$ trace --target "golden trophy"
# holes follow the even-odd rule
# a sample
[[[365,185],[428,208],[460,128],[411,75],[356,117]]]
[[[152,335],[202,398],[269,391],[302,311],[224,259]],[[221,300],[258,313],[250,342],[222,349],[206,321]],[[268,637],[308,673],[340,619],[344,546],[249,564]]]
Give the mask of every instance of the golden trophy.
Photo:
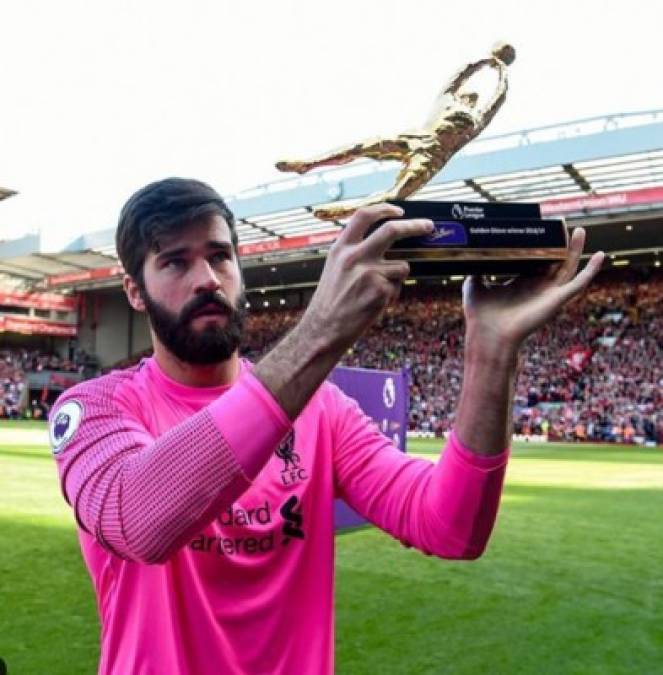
[[[515,61],[515,49],[505,42],[493,46],[490,57],[465,65],[440,93],[431,112],[422,128],[389,138],[376,138],[346,146],[306,161],[280,161],[276,165],[279,170],[303,174],[317,167],[342,165],[361,157],[379,160],[397,160],[403,164],[393,187],[365,198],[327,203],[314,208],[314,216],[324,220],[338,220],[346,217],[362,206],[388,201],[404,208],[403,218],[431,218],[436,230],[429,236],[400,240],[386,253],[387,257],[408,260],[414,276],[436,276],[441,272],[452,274],[507,274],[537,272],[543,265],[563,261],[567,257],[568,234],[563,220],[542,220],[538,203],[405,201],[405,199],[432,179],[460,149],[483,131],[503,104],[508,87],[507,67]],[[497,71],[497,85],[485,105],[480,105],[478,93],[468,90],[470,78],[482,70]],[[382,225],[377,222],[371,230]]]
[[[397,160],[403,164],[393,187],[359,200],[333,202],[319,206],[313,211],[316,217],[326,220],[335,220],[349,216],[361,206],[395,200],[403,200],[424,185],[440,171],[454,154],[483,131],[493,118],[505,100],[508,85],[507,78],[507,66],[515,61],[515,50],[510,44],[497,43],[492,50],[490,57],[468,64],[456,74],[438,96],[432,110],[422,128],[404,133],[391,138],[375,138],[348,145],[320,156],[305,161],[295,160],[279,161],[275,166],[281,171],[303,174],[315,168],[326,166],[343,165],[361,157],[379,160]],[[479,97],[476,92],[466,91],[462,88],[474,74],[483,69],[493,69],[497,71],[498,81],[493,95],[485,105],[478,106]]]

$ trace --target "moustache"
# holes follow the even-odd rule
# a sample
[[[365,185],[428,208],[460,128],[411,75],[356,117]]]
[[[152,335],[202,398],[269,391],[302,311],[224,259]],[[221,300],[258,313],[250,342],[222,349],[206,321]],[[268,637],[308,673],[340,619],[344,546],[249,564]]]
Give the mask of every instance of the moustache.
[[[210,292],[197,296],[189,303],[184,307],[180,314],[179,324],[185,324],[191,320],[204,309],[212,308],[216,309],[225,316],[231,316],[236,310],[228,301],[225,297]]]

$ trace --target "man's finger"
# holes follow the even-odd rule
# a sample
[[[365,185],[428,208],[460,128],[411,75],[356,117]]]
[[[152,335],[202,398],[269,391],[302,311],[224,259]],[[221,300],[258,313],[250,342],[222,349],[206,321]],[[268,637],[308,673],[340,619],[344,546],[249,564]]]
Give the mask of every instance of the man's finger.
[[[434,228],[433,222],[428,219],[407,219],[409,220],[388,221],[384,223],[367,237],[361,245],[362,253],[368,256],[382,257],[387,250],[397,241],[404,238],[420,236],[424,236],[431,233]]]
[[[605,258],[605,253],[601,251],[593,254],[586,266],[572,279],[561,287],[563,294],[564,302],[566,302],[586,288],[594,277],[600,270]]]
[[[386,261],[380,265],[380,269],[386,278],[392,281],[404,281],[408,276],[410,272],[410,265],[405,261],[395,260],[393,261]]]
[[[362,241],[367,232],[373,224],[383,219],[396,218],[402,216],[404,212],[402,208],[395,205],[384,203],[361,207],[352,215],[343,231],[339,237],[338,241],[349,244],[356,244]]]
[[[556,281],[561,285],[566,283],[573,279],[576,274],[579,264],[581,255],[584,247],[586,237],[584,228],[577,227],[573,230],[569,246],[569,250],[568,257],[560,267],[555,276]]]

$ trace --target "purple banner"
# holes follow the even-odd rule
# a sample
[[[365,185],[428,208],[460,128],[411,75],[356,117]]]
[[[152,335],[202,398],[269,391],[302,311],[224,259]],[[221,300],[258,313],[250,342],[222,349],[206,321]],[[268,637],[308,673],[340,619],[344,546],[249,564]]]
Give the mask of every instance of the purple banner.
[[[341,389],[344,393],[357,401],[364,412],[373,419],[383,433],[402,451],[406,452],[406,439],[409,396],[407,377],[405,371],[383,371],[353,368],[337,367],[328,378]],[[339,498],[335,507],[335,524],[337,530],[364,524],[365,520]]]

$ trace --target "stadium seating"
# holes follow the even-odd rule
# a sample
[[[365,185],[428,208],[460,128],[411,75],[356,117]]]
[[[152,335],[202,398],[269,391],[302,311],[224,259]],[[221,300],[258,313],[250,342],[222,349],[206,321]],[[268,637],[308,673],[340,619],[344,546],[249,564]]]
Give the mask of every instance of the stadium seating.
[[[585,295],[569,305],[554,321],[529,338],[521,354],[514,403],[514,432],[526,437],[542,435],[554,440],[663,444],[663,274],[655,269],[646,274],[641,271],[604,272]],[[345,354],[342,365],[389,370],[406,369],[410,379],[409,430],[440,436],[451,428],[463,377],[463,319],[459,283],[446,285],[405,287],[400,301],[388,308],[378,322]],[[19,417],[19,403],[25,382],[25,372],[42,370],[81,371],[83,360],[76,358],[76,364],[51,354],[24,350],[0,351],[0,417]],[[249,313],[242,354],[256,361],[294,325],[303,311],[273,309]],[[115,365],[124,368],[148,354],[149,350]],[[43,405],[33,401],[31,415],[44,415]]]
[[[71,361],[63,358],[56,354],[42,352],[38,350],[18,349],[1,349],[0,354],[0,418],[18,419],[23,417],[42,418],[46,416],[48,411],[48,405],[42,397],[32,400],[23,400],[26,395],[26,373],[47,371],[68,372],[76,373],[81,372],[82,365],[80,360],[81,352],[75,355],[75,360]]]
[[[604,274],[583,297],[574,302],[552,323],[531,337],[522,352],[515,396],[514,421],[516,434],[546,435],[552,439],[663,443],[663,274],[644,275],[634,272]],[[343,365],[382,369],[407,369],[411,378],[409,429],[441,435],[451,427],[462,383],[463,320],[458,285],[421,289],[407,287],[400,301],[386,310],[380,321],[344,356]],[[298,312],[263,311],[250,315],[244,352],[255,359],[279,339],[298,320]]]

